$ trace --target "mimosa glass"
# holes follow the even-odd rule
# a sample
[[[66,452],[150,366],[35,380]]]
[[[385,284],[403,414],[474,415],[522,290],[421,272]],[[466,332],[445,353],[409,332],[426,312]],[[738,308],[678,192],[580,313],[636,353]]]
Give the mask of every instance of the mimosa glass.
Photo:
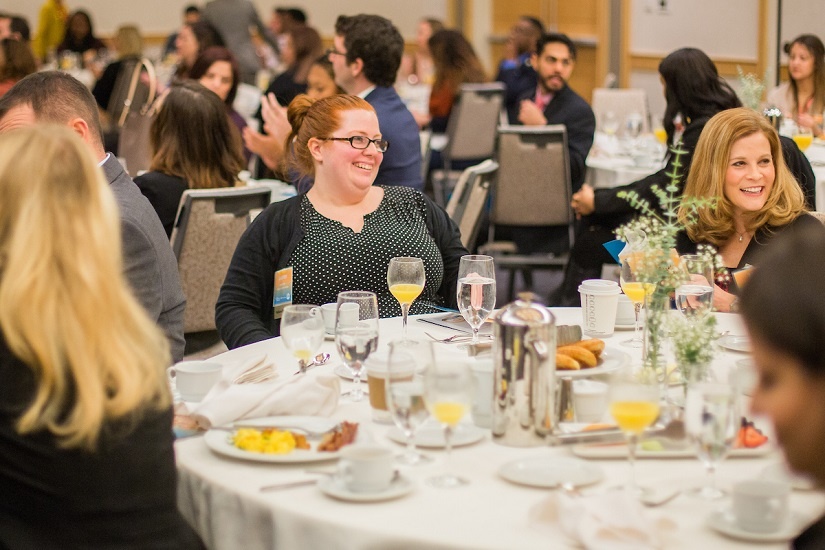
[[[639,277],[641,264],[643,260],[643,253],[639,252],[631,252],[624,260],[621,267],[620,284],[623,291],[633,304],[635,317],[634,336],[630,339],[622,342],[623,345],[635,348],[642,348],[643,342],[640,320],[640,311],[645,301],[645,297],[653,292],[654,288],[654,284],[641,281]]]
[[[413,301],[420,295],[423,290],[426,278],[423,261],[419,258],[411,257],[397,257],[391,259],[387,273],[387,282],[390,292],[400,303],[402,314],[402,342],[408,342],[407,331],[407,323],[409,310]]]

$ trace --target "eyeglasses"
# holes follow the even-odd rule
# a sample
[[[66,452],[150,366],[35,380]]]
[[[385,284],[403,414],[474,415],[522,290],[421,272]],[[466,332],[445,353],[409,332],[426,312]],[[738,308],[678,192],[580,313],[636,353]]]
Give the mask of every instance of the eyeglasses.
[[[337,55],[346,56],[346,53],[338,51],[333,47],[329,47],[325,52],[325,56],[328,56],[332,54]]]
[[[317,138],[320,140],[325,141],[348,141],[353,149],[363,150],[367,149],[371,143],[375,144],[376,151],[383,153],[386,152],[389,147],[389,142],[384,139],[371,139],[365,136],[353,136],[348,138],[338,137]]]

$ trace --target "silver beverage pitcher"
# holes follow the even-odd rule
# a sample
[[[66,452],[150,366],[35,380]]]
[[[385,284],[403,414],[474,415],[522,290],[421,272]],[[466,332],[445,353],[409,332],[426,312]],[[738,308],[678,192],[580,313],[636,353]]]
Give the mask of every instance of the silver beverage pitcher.
[[[556,388],[556,370],[555,359],[556,341],[555,318],[547,308],[533,301],[535,297],[532,293],[522,293],[514,303],[508,305],[494,320],[493,373],[494,388],[492,429],[493,441],[504,445],[520,447],[547,445],[546,439],[556,426],[555,396]]]

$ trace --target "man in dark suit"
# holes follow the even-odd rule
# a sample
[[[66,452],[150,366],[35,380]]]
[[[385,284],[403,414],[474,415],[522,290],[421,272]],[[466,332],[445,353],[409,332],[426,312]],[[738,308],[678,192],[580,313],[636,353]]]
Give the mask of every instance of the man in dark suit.
[[[33,73],[20,81],[0,99],[0,133],[41,122],[66,125],[75,131],[87,144],[103,170],[120,210],[124,268],[131,287],[151,318],[155,320],[168,336],[173,361],[182,360],[184,351],[184,337],[183,330],[185,299],[180,283],[176,260],[163,227],[155,211],[123,169],[115,156],[104,151],[97,105],[89,90],[83,84],[66,73],[55,71]]]
[[[564,34],[548,33],[541,36],[537,43],[537,53],[533,54],[531,64],[537,69],[538,83],[534,89],[524,94],[520,102],[516,120],[510,122],[531,125],[564,124],[567,130],[572,188],[573,193],[579,190],[585,179],[586,171],[585,160],[593,143],[595,128],[595,116],[587,102],[571,89],[567,84],[575,66],[576,48],[572,40]]]
[[[420,142],[417,123],[393,87],[402,56],[404,44],[402,36],[389,20],[379,16],[361,14],[353,16],[339,16],[336,22],[333,46],[328,53],[334,71],[336,83],[348,93],[364,98],[376,111],[382,136],[391,144],[384,157],[375,181],[376,185],[400,185],[422,190]]]

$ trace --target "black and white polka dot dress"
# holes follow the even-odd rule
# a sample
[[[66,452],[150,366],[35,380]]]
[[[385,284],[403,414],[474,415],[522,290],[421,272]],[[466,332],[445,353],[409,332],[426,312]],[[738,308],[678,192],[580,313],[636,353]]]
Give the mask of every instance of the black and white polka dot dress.
[[[363,229],[358,233],[336,221],[326,218],[316,211],[305,195],[302,199],[300,219],[305,235],[293,253],[290,263],[293,267],[293,304],[322,304],[336,301],[338,292],[348,290],[367,290],[377,293],[380,317],[400,316],[401,310],[397,300],[390,294],[386,279],[389,262],[393,257],[408,256],[422,258],[425,267],[426,281],[423,293],[412,303],[411,314],[435,312],[426,303],[444,304],[437,292],[442,283],[444,266],[441,254],[433,238],[429,235],[425,221],[425,203],[420,193],[409,188],[385,186],[383,199],[377,209],[365,216]]]

